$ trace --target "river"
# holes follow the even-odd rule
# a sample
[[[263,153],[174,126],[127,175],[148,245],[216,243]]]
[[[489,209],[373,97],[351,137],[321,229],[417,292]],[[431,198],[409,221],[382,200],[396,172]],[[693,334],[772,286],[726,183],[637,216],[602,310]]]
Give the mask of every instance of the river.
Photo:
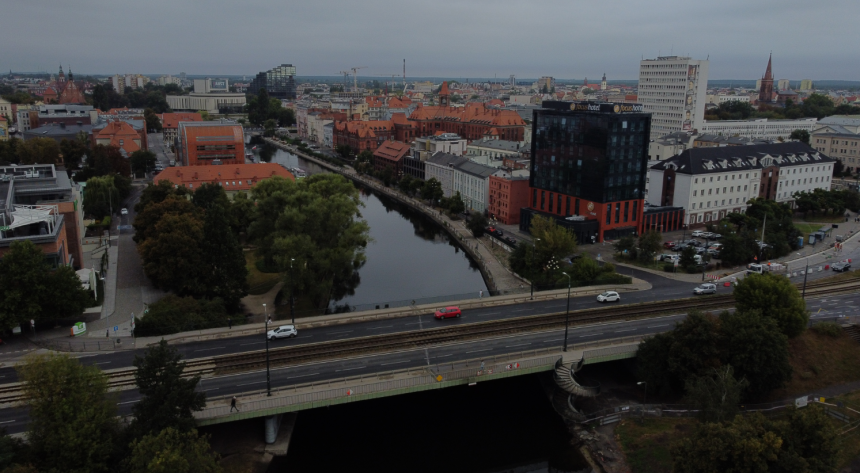
[[[343,307],[348,305],[358,310],[373,308],[377,305],[403,305],[415,300],[417,304],[478,296],[480,291],[487,291],[487,287],[476,264],[463,252],[459,245],[433,220],[396,201],[359,186],[361,200],[364,206],[361,210],[362,217],[368,222],[372,240],[366,249],[366,263],[359,271],[361,281],[355,290],[355,294],[338,301],[332,301],[332,305]],[[328,171],[278,148],[271,161],[290,168],[298,167],[312,174]]]

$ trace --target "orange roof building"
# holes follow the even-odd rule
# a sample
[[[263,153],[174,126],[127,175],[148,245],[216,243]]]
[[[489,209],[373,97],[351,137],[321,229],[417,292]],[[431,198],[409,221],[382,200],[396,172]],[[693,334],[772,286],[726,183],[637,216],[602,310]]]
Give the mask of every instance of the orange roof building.
[[[42,98],[45,103],[72,104],[85,104],[86,100],[82,92],[73,79],[73,74],[70,69],[69,75],[67,80],[65,75],[60,65],[58,79],[46,85]]]
[[[242,126],[228,120],[219,121],[189,122],[179,122],[176,143],[176,155],[180,164],[184,166],[240,164],[245,163],[244,138]]]
[[[200,113],[194,112],[192,113],[165,113],[159,116],[162,126],[163,142],[169,145],[173,145],[177,136],[179,123],[182,122],[201,122],[203,119]]]
[[[260,181],[276,176],[291,180],[295,180],[294,176],[281,165],[273,163],[256,163],[254,164],[222,165],[201,165],[190,167],[170,167],[156,175],[153,182],[157,183],[163,180],[169,181],[176,186],[181,186],[193,191],[205,183],[221,185],[231,198],[236,192],[249,190]]]
[[[115,146],[123,150],[128,155],[143,148],[140,135],[128,123],[118,120],[111,122],[96,135],[95,140],[96,144]]]
[[[439,105],[418,107],[409,117],[409,121],[414,124],[416,136],[432,136],[438,131],[453,133],[470,140],[481,139],[491,128],[495,128],[500,139],[512,141],[523,141],[526,123],[515,110],[490,109],[485,103],[469,103],[464,107],[451,107],[449,102],[450,94],[447,82],[443,82],[439,94]]]
[[[386,141],[379,146],[373,154],[373,160],[374,168],[378,173],[387,168],[391,169],[395,178],[401,177],[402,173],[403,159],[409,152],[411,148],[408,144],[397,141]]]

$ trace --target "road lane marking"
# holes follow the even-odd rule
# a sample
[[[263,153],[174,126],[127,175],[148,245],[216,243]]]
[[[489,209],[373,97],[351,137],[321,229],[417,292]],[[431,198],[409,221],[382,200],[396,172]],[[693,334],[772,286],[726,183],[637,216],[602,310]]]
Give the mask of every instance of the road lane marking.
[[[410,362],[412,360],[403,360],[401,361],[392,362],[386,363],[381,363],[380,366],[383,366],[397,364]]]
[[[668,326],[671,324],[661,324],[663,325],[659,325],[647,326],[647,328],[652,328]]]
[[[204,351],[209,351],[219,349],[223,349],[227,347],[214,347],[212,348],[204,349],[194,350],[195,352]]]
[[[524,309],[514,310],[510,312],[516,312],[529,311],[533,309],[531,308],[526,308]]]
[[[505,346],[505,348],[515,347],[524,346],[530,345],[532,343],[528,342],[530,343],[526,343],[511,345]]]
[[[368,330],[376,330],[385,328],[389,328],[393,327],[393,325],[389,325],[389,326],[376,327],[372,327],[365,329]]]
[[[4,424],[16,422],[17,420],[14,419],[12,420],[0,422],[0,424]]]
[[[476,316],[480,316],[497,315],[502,313],[500,312],[489,312],[491,313],[477,314],[472,314]]]
[[[122,405],[126,404],[135,403],[140,401],[140,399],[138,399],[136,400],[128,401],[119,403],[116,405]]]
[[[453,356],[452,352],[451,354],[437,355],[432,358],[439,358],[444,357]]]
[[[579,336],[579,338],[590,337],[604,334],[601,332],[602,333],[587,334]]]
[[[353,370],[367,367],[365,366],[357,366],[359,367],[345,368],[337,370],[335,371],[337,372]]]
[[[545,340],[542,342],[551,342],[560,341],[564,339],[559,338],[561,339],[555,339]]]
[[[482,349],[470,351],[464,352],[467,354],[479,352],[488,351],[493,350],[493,348],[484,348],[486,349]]]
[[[335,335],[340,334],[351,333],[352,331],[351,329],[350,331],[334,332],[333,332],[328,335]]]
[[[214,390],[218,390],[220,388],[214,387],[216,388],[211,388],[203,390],[201,391],[204,392],[210,391]]]
[[[250,385],[257,384],[265,383],[267,381],[259,381],[255,382],[241,384],[238,384],[236,385],[237,387]]]
[[[636,328],[630,328],[632,329],[628,329],[615,331],[615,333],[627,332],[637,330]]]
[[[317,375],[321,374],[319,373],[313,373],[309,374],[299,375],[287,377],[287,379],[291,379],[305,377]]]
[[[254,342],[242,344],[240,344],[240,346],[244,346],[258,344],[262,344],[266,342],[264,341],[260,341],[262,342]]]
[[[105,362],[101,362],[93,363],[97,365],[103,364],[107,364],[111,363],[111,361],[107,361]]]

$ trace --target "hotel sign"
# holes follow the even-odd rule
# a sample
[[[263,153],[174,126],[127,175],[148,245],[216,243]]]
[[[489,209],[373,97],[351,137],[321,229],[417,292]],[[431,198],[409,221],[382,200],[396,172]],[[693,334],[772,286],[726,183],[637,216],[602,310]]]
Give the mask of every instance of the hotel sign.
[[[644,105],[636,103],[609,103],[587,102],[573,102],[551,101],[546,101],[541,105],[545,108],[557,110],[566,110],[584,112],[592,112],[618,114],[631,113],[645,113]]]

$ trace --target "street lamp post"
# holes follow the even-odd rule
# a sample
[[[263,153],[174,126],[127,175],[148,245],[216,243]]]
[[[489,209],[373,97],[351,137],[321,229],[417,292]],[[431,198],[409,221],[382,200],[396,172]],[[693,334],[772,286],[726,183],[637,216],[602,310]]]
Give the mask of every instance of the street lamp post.
[[[267,305],[264,303],[263,305],[265,313],[265,322],[264,331],[266,342],[266,368],[267,396],[271,396],[270,368],[269,347],[268,325]]]
[[[293,263],[295,259],[291,258],[290,263],[290,280],[291,284],[290,291],[290,305],[291,323],[295,326],[294,305],[294,286],[293,267]]]
[[[569,323],[569,307],[570,301],[571,281],[571,277],[566,272],[562,272],[568,279],[568,287],[567,304],[565,318],[565,334],[564,339],[563,352],[567,352],[568,341]]]
[[[644,385],[643,402],[642,408],[641,411],[641,417],[644,421],[644,411],[646,402],[647,392],[647,382],[643,381],[641,382],[637,382],[637,385]]]
[[[536,250],[536,242],[540,240],[539,238],[535,238],[533,242],[533,250],[531,258],[531,266],[534,266],[534,257]],[[533,300],[534,290],[534,280],[535,276],[533,273],[530,279],[531,285],[531,294],[530,299]]]
[[[807,255],[806,261],[806,265],[804,273],[804,279],[802,293],[802,299],[805,299],[805,292],[807,283],[808,269],[809,268],[808,263],[808,257]]]

